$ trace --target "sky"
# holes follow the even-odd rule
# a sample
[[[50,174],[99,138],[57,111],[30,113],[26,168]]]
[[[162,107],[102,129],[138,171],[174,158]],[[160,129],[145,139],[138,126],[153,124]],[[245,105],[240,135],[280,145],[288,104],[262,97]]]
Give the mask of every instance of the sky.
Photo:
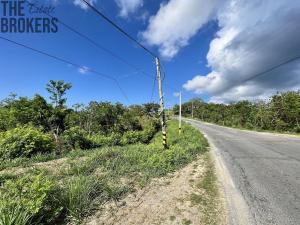
[[[289,0],[148,0],[89,0],[90,3],[123,28],[132,36],[161,58],[166,106],[170,107],[178,102],[177,92],[182,91],[184,101],[197,96],[207,102],[226,103],[241,100],[263,100],[278,92],[300,89],[300,60],[295,60],[260,76],[255,75],[300,55],[300,1]],[[1,36],[66,60],[80,66],[80,68],[53,59],[0,39],[0,99],[4,99],[12,92],[22,96],[32,97],[36,92],[48,98],[45,86],[50,80],[61,80],[72,83],[73,87],[68,93],[68,105],[79,103],[86,104],[90,101],[103,101],[120,102],[126,105],[143,103],[151,101],[158,102],[158,88],[155,79],[156,68],[153,57],[135,44],[88,8],[82,0],[39,0],[37,4],[56,7],[52,15],[87,36],[97,44],[99,48],[59,24],[57,33],[0,33]],[[119,84],[107,78],[105,76],[113,77]],[[45,17],[45,14],[37,14],[38,17]],[[0,19],[2,14],[0,5]]]

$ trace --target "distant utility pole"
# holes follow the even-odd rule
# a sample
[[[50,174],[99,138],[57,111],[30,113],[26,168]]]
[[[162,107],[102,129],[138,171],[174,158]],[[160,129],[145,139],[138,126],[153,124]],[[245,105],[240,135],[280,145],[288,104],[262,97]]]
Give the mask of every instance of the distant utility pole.
[[[157,71],[157,77],[159,89],[160,103],[161,112],[160,116],[162,128],[163,138],[163,145],[166,150],[167,146],[166,127],[166,122],[164,104],[164,99],[162,86],[161,79],[160,60],[159,59],[156,55],[145,46],[128,33],[121,27],[114,22],[108,17],[102,13],[102,12],[95,8],[89,0],[80,0],[83,2],[90,8],[99,16],[102,18],[111,25],[117,30],[127,37],[130,40],[147,52],[150,55],[155,58]]]
[[[167,147],[167,142],[166,125],[166,120],[165,116],[164,101],[163,91],[161,77],[160,61],[158,57],[155,57],[157,72],[157,77],[159,90],[160,102],[160,119],[162,128],[163,142],[163,146],[165,150]]]
[[[182,96],[180,91],[179,94],[179,134],[181,134],[181,130],[182,120]]]
[[[194,118],[194,101],[192,99],[192,118]]]

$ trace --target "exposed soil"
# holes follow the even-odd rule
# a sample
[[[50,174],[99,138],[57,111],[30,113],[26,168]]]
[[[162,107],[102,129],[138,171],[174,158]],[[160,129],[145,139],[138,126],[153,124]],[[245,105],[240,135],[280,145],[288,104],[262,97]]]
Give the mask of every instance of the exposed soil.
[[[156,179],[148,186],[125,198],[122,202],[117,203],[110,203],[106,205],[95,215],[87,219],[85,222],[90,225],[160,225],[158,224],[169,225],[181,224],[185,225],[192,224],[196,225],[205,224],[204,217],[203,207],[198,205],[193,204],[190,200],[192,194],[204,194],[202,190],[196,187],[196,183],[200,181],[203,177],[205,172],[207,162],[205,161],[203,155],[194,162],[182,169],[167,177]],[[214,221],[220,221],[215,224],[226,224],[226,220],[223,214],[223,204],[221,200],[216,209],[221,218],[214,218]]]

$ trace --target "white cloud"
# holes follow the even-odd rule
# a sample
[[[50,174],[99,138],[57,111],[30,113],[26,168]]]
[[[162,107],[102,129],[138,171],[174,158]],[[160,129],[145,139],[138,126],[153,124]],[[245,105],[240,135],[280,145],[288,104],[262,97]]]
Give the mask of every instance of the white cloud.
[[[82,67],[78,69],[78,71],[80,74],[84,74],[88,73],[90,69],[88,67],[84,66],[83,66]]]
[[[218,102],[226,102],[244,99],[252,100],[266,98],[278,91],[295,90],[300,89],[300,60],[296,61],[281,67],[273,71],[245,82],[254,75],[282,62],[300,54],[300,12],[300,2],[292,0],[279,0],[275,1],[271,0],[253,0],[249,1],[245,0],[227,0],[227,2],[218,12],[217,19],[221,28],[218,32],[216,38],[210,42],[210,49],[207,55],[208,65],[213,71],[208,74],[195,77],[184,84],[184,88],[189,91],[193,91],[197,93],[207,93],[212,96],[211,101]]]
[[[136,12],[139,8],[143,6],[143,0],[115,0],[117,4],[120,9],[120,11],[119,15],[124,18],[126,18],[130,15],[129,14]]]
[[[221,5],[222,0],[171,0],[166,4],[161,4],[160,8],[156,15],[151,17],[147,29],[143,32],[141,34],[144,40],[150,45],[155,45],[159,47],[160,54],[164,57],[171,58],[175,56],[181,48],[187,45],[190,39],[198,32],[201,27],[214,17],[216,9]]]
[[[88,5],[84,2],[81,0],[73,0],[73,3],[74,5],[79,7],[85,10],[89,9],[88,8]],[[96,0],[88,0],[88,2],[92,5],[93,5],[98,1]]]

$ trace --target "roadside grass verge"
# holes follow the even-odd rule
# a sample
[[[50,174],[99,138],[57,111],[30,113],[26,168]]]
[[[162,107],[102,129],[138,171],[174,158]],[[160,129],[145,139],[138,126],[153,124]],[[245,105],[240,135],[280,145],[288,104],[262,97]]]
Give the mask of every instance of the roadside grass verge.
[[[164,176],[181,168],[196,159],[199,154],[204,154],[208,151],[207,147],[208,143],[202,134],[190,125],[183,124],[183,131],[181,135],[178,135],[178,121],[170,121],[168,124],[168,149],[162,149],[162,136],[160,132],[156,134],[152,141],[148,144],[137,144],[131,145],[100,148],[88,151],[74,151],[66,156],[67,159],[63,166],[55,170],[43,169],[36,169],[27,171],[27,179],[11,174],[5,174],[1,176],[0,182],[0,195],[4,194],[10,198],[14,204],[8,202],[0,198],[0,210],[5,214],[14,213],[17,206],[21,208],[20,212],[30,213],[28,221],[33,221],[30,223],[21,223],[24,225],[38,222],[40,224],[61,224],[67,221],[76,224],[82,224],[82,219],[93,213],[94,210],[99,210],[104,203],[108,201],[113,201],[116,203],[129,193],[148,184],[152,178]],[[20,187],[24,186],[29,188],[23,191],[21,195],[16,191],[19,188],[8,188],[9,184],[13,186],[14,183],[18,183]],[[39,192],[37,199],[30,198],[30,193]],[[204,184],[208,189],[210,185],[210,180],[206,180]],[[36,185],[31,185],[34,180]],[[31,211],[33,205],[36,207]],[[46,180],[48,185],[44,185]],[[0,225],[2,221],[0,216]]]
[[[220,195],[219,194],[219,190],[217,184],[217,178],[214,165],[210,157],[209,153],[205,153],[204,158],[205,163],[206,161],[205,168],[205,172],[202,178],[195,184],[196,192],[191,195],[190,199],[193,205],[199,206],[203,216],[203,220],[204,224],[209,225],[216,225],[220,224],[220,208],[221,208],[219,199]]]

